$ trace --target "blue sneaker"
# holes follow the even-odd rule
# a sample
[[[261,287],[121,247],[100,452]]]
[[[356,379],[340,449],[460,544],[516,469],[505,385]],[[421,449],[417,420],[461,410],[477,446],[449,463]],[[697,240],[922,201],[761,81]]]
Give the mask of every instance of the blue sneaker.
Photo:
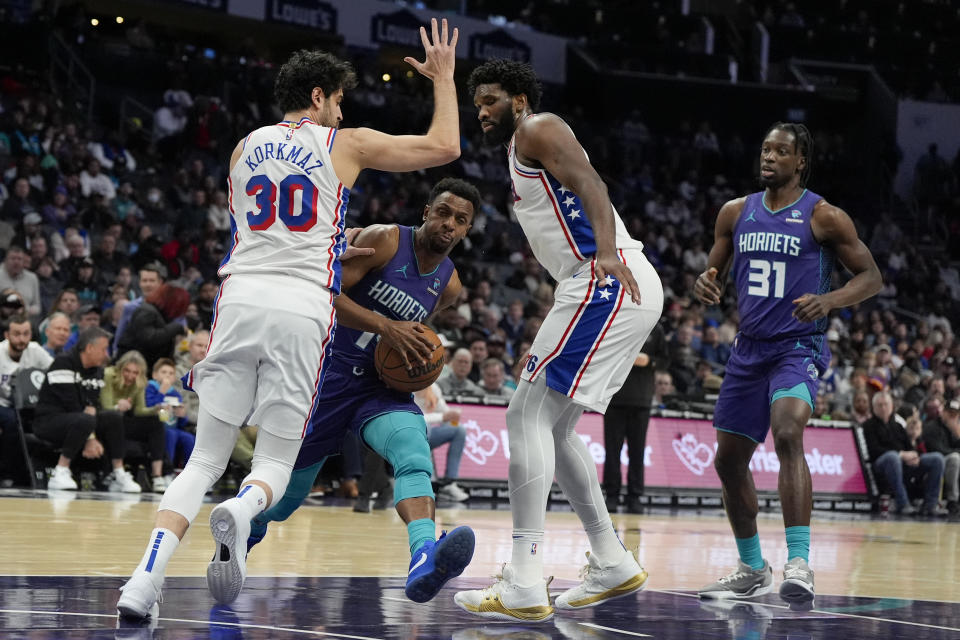
[[[247,555],[251,551],[254,546],[263,540],[267,532],[267,524],[262,524],[254,518],[250,522],[250,533],[247,540]]]
[[[432,600],[447,581],[461,574],[472,558],[475,545],[475,534],[468,526],[460,526],[451,531],[449,535],[444,531],[437,541],[428,541],[419,548],[411,560],[405,590],[407,597],[415,602],[421,603]]]

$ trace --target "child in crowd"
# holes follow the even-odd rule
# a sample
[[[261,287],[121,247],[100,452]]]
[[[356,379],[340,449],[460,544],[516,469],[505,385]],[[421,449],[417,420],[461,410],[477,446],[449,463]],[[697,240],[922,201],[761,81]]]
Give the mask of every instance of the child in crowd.
[[[176,469],[180,469],[185,465],[191,454],[195,444],[195,435],[183,429],[188,423],[182,397],[174,386],[176,371],[174,362],[168,358],[161,358],[153,365],[152,380],[147,383],[145,398],[147,407],[161,406],[158,415],[166,430],[166,441],[167,457]],[[180,459],[176,458],[179,452]]]

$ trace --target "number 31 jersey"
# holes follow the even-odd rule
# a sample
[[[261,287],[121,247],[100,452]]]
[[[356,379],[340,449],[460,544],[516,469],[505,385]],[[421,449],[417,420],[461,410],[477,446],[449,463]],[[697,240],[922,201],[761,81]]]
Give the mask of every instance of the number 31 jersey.
[[[816,242],[811,226],[814,207],[822,197],[806,189],[799,199],[792,204],[776,211],[766,208],[763,191],[748,196],[733,232],[734,256],[732,270],[737,290],[741,332],[752,339],[769,340],[823,333],[827,326],[827,317],[813,323],[801,323],[792,314],[796,307],[793,301],[806,294],[820,295],[829,292],[835,263],[834,251]]]
[[[242,152],[228,179],[231,219],[234,243],[219,272],[221,276],[232,276],[224,286],[223,294],[231,293],[233,299],[275,306],[282,293],[270,288],[276,286],[283,290],[281,308],[311,312],[310,297],[340,293],[340,270],[339,257],[345,247],[343,232],[349,194],[336,175],[330,157],[337,129],[320,126],[306,117],[298,122],[283,122],[255,130],[245,139]],[[294,280],[298,281],[299,293],[288,286]]]

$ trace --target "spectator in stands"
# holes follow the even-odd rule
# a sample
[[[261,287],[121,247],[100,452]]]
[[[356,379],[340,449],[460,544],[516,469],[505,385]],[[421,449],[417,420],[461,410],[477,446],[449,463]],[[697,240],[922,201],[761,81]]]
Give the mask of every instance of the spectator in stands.
[[[36,275],[26,268],[29,258],[28,254],[21,246],[13,245],[8,248],[3,263],[0,267],[0,288],[12,288],[20,293],[26,306],[26,313],[32,319],[36,319],[41,312],[39,283]]]
[[[498,397],[508,400],[513,396],[515,389],[506,386],[505,381],[506,375],[505,370],[505,366],[502,360],[495,358],[488,358],[482,362],[481,369],[481,374],[480,387],[484,396],[489,396]]]
[[[58,230],[63,230],[66,226],[68,221],[76,215],[77,211],[75,206],[69,201],[67,188],[61,184],[54,189],[53,197],[51,203],[43,207],[41,214],[45,222],[51,227]]]
[[[456,350],[449,364],[450,373],[438,382],[444,396],[449,397],[461,395],[483,397],[483,391],[473,382],[469,378],[473,362],[471,352],[467,349],[461,348]]]
[[[672,375],[667,371],[661,371],[655,372],[654,385],[654,394],[651,402],[652,408],[662,409],[666,409],[665,397],[677,392],[673,384]]]
[[[95,276],[96,270],[96,266],[94,262],[91,258],[84,258],[79,264],[73,279],[67,283],[67,287],[75,291],[78,298],[81,304],[91,304],[98,305],[100,301],[100,292],[101,286]]]
[[[146,406],[159,409],[159,417],[164,426],[167,458],[175,468],[182,469],[192,452],[197,438],[186,429],[191,425],[186,415],[187,410],[182,397],[175,387],[176,371],[174,360],[167,358],[160,358],[154,365],[151,380],[147,383],[146,396]],[[163,489],[166,489],[166,482],[162,481]]]
[[[428,429],[428,437],[431,450],[449,443],[443,477],[439,480],[441,487],[438,492],[438,497],[444,497],[459,502],[469,498],[469,494],[456,484],[456,480],[459,476],[459,467],[466,439],[466,429],[460,425],[461,410],[449,408],[438,385],[435,383],[425,389],[414,393],[414,401],[423,413]]]
[[[487,340],[487,345],[488,357],[499,360],[504,363],[505,367],[512,365],[513,360],[508,353],[506,342],[503,336],[500,332],[493,332]],[[515,382],[507,376],[505,383],[509,388],[514,389],[516,388]]]
[[[26,178],[20,177],[15,180],[12,192],[3,204],[2,210],[0,210],[0,218],[15,224],[24,218],[28,214],[36,211],[36,206],[33,194],[33,190],[29,182]]]
[[[953,517],[960,515],[960,484],[960,417],[960,398],[954,398],[944,406],[939,416],[929,420],[923,424],[923,439],[929,451],[941,453],[944,457],[944,480],[943,493],[949,515]]]
[[[907,493],[905,481],[913,477],[924,484],[924,501],[921,511],[922,515],[935,515],[944,468],[943,454],[937,453],[919,453],[911,448],[906,432],[894,418],[893,399],[888,391],[880,391],[873,396],[872,402],[873,416],[862,425],[870,462],[877,474],[894,494],[896,513],[909,514],[915,513]]]
[[[213,201],[209,206],[206,219],[212,224],[214,229],[222,234],[230,231],[230,213],[228,205],[228,200],[226,192],[219,190],[214,193]]]
[[[850,413],[850,420],[856,424],[862,424],[872,417],[870,395],[866,390],[856,391],[853,397],[853,401]]]
[[[714,372],[721,372],[729,359],[731,351],[729,345],[724,344],[719,341],[719,333],[715,322],[709,320],[703,330],[703,336],[701,340],[700,353],[700,357],[709,362]]]
[[[0,344],[0,457],[0,469],[3,480],[13,480],[14,484],[24,484],[27,479],[25,466],[22,460],[17,424],[12,395],[12,383],[19,369],[39,369],[46,370],[54,359],[37,343],[31,341],[32,331],[29,319],[23,315],[15,315],[8,319],[3,340]]]
[[[164,428],[158,418],[157,411],[146,402],[146,364],[142,355],[136,351],[129,351],[119,358],[115,365],[105,369],[103,379],[104,385],[100,394],[100,405],[103,410],[115,411],[122,415],[124,439],[141,442],[146,445],[146,454],[150,461],[150,469],[153,493],[163,493],[166,487],[166,482],[163,476],[163,455],[165,451]]]
[[[82,236],[75,232],[64,240],[65,246],[68,252],[68,256],[59,262],[61,274],[63,278],[68,281],[72,280],[76,277],[76,273],[81,263],[88,259],[86,242]]]
[[[525,321],[523,310],[523,301],[514,298],[507,307],[507,312],[500,321],[499,326],[505,333],[506,338],[514,352],[512,353],[516,353],[517,342],[522,338],[523,334]]]
[[[699,357],[694,344],[694,334],[693,327],[688,321],[680,325],[675,333],[674,339],[670,346],[670,371],[677,387],[681,393],[694,393],[696,370]]]
[[[143,303],[145,298],[154,293],[164,282],[167,276],[167,269],[158,262],[151,262],[140,268],[138,275],[138,283],[141,295],[131,300],[125,307],[117,326],[113,341],[113,351],[118,352],[120,341],[132,316]]]
[[[469,348],[472,359],[472,366],[471,371],[468,377],[474,383],[480,383],[482,376],[481,367],[482,363],[488,359],[489,355],[487,347],[486,339],[478,337],[469,342]]]
[[[604,430],[604,442],[606,454],[602,479],[608,510],[616,512],[622,485],[620,454],[626,440],[629,460],[627,478],[627,512],[638,513],[642,510],[640,499],[644,492],[644,457],[646,436],[654,394],[656,371],[669,365],[669,351],[662,326],[657,324],[645,342],[620,390],[613,396],[603,418]]]
[[[91,157],[86,164],[86,168],[80,174],[80,182],[82,195],[86,198],[90,198],[94,194],[98,194],[102,196],[107,203],[116,197],[116,189],[112,180],[106,174],[102,173],[100,164],[96,159]]]
[[[123,420],[120,413],[100,409],[100,392],[103,387],[103,365],[107,362],[109,334],[98,328],[91,328],[82,333],[76,346],[71,352],[56,357],[48,370],[45,382],[41,388],[35,413],[34,430],[36,435],[60,447],[61,453],[48,483],[48,489],[77,490],[77,485],[70,472],[70,464],[79,455],[89,459],[97,459],[105,454],[110,456],[113,470],[104,480],[110,492],[138,493],[142,490],[122,465],[125,450]]]
[[[0,293],[0,322],[7,322],[11,316],[26,314],[26,306],[21,295],[15,289],[9,288],[5,288]]]
[[[61,355],[65,350],[65,346],[71,338],[71,334],[72,324],[70,319],[65,313],[57,311],[52,313],[45,321],[44,335],[45,339],[43,347],[46,352],[53,357]]]
[[[140,349],[150,366],[159,359],[172,357],[174,339],[181,335],[186,335],[185,326],[179,319],[184,315],[190,302],[187,291],[163,283],[135,311],[119,339],[118,350],[121,354],[132,349]]]

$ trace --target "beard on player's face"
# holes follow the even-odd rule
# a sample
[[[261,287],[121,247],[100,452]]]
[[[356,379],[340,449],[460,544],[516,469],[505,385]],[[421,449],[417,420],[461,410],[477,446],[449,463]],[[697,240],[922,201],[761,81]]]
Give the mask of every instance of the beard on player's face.
[[[505,110],[498,118],[497,120],[492,122],[494,126],[491,128],[483,131],[483,144],[491,146],[502,145],[511,139],[515,129],[511,111]]]

